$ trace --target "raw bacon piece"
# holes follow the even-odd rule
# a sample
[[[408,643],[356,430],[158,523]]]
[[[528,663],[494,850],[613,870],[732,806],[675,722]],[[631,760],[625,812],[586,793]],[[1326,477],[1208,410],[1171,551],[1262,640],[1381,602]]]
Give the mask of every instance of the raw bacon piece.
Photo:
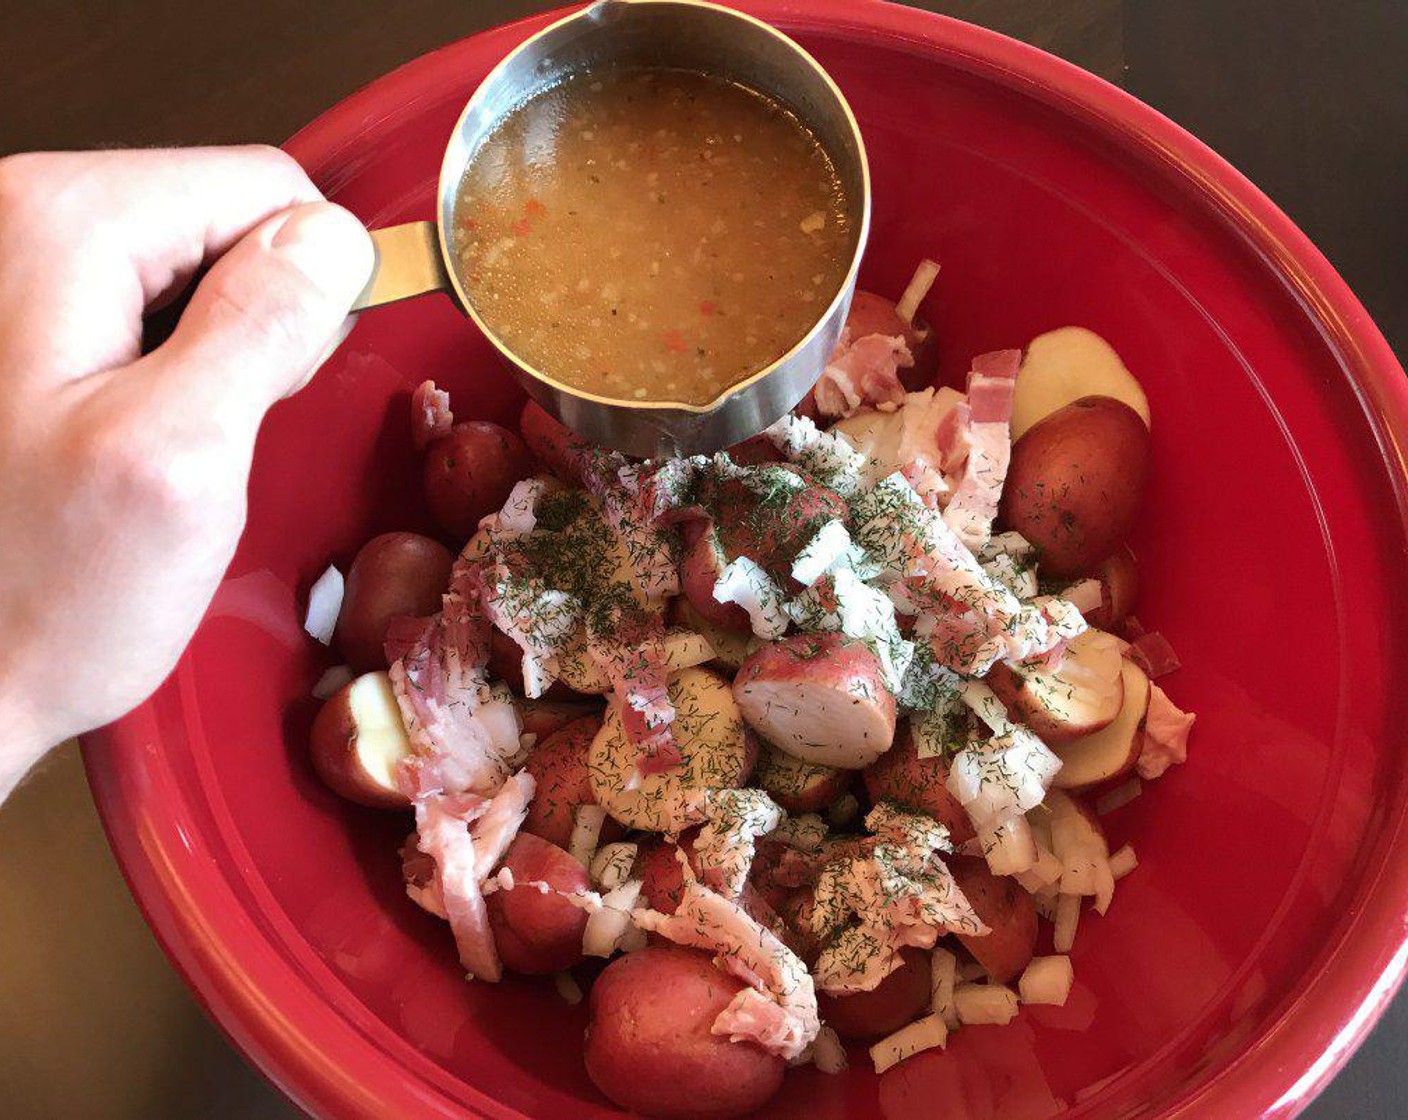
[[[728,898],[735,899],[741,894],[753,863],[756,841],[775,830],[786,816],[765,792],[755,789],[720,789],[709,791],[706,812],[707,822],[697,835],[694,843],[699,875],[707,886]]]
[[[1194,714],[1180,710],[1157,685],[1151,684],[1148,710],[1145,720],[1141,752],[1136,765],[1137,772],[1144,779],[1159,778],[1171,765],[1185,762],[1187,755],[1187,741],[1196,718]]]
[[[438,389],[433,380],[425,380],[414,390],[412,398],[412,437],[415,447],[422,450],[435,440],[449,433],[454,421],[448,392]]]
[[[749,985],[717,1018],[711,1030],[737,1041],[751,1041],[789,1061],[800,1055],[821,1030],[814,985],[805,964],[772,932],[757,922],[737,904],[692,881],[685,886],[680,903],[670,916],[653,910],[636,910],[632,917],[643,930],[658,933],[674,943],[715,952],[722,966]],[[761,1007],[760,999],[775,1004],[778,1014]]]
[[[488,801],[471,795],[441,795],[431,794],[416,801],[417,845],[435,864],[433,883],[441,908],[450,924],[461,964],[472,977],[496,983],[503,975],[480,886],[475,848],[469,829],[470,822],[488,809]]]
[[[641,752],[637,767],[641,776],[668,771],[684,761],[671,729],[676,713],[668,692],[669,670],[663,621],[656,613],[626,609],[615,611],[609,619],[589,622],[589,655],[607,674],[620,707],[622,728],[627,740]]]
[[[823,417],[833,418],[850,416],[866,405],[886,410],[896,409],[905,400],[905,390],[898,377],[898,369],[914,366],[913,358],[902,335],[891,336],[872,334],[853,340],[844,332],[813,391],[817,409]]]
[[[1174,671],[1180,667],[1181,663],[1168,640],[1159,631],[1150,631],[1139,635],[1133,639],[1130,645],[1129,656],[1152,679],[1157,679]]]
[[[963,473],[945,510],[944,517],[970,549],[982,548],[990,535],[992,523],[997,513],[1011,455],[1010,421],[1016,372],[1020,361],[1020,351],[1008,350],[979,355],[973,361],[967,382],[968,426]]]

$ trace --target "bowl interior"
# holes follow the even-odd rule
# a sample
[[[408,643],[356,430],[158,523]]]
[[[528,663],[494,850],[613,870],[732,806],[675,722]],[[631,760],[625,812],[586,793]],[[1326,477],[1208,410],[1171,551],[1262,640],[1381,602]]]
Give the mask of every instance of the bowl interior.
[[[867,33],[861,20],[793,22],[792,29],[838,80],[860,119],[874,174],[874,227],[860,285],[897,295],[918,257],[933,256],[944,268],[925,310],[938,335],[945,377],[958,381],[970,357],[1073,322],[1106,336],[1144,383],[1152,405],[1156,475],[1133,545],[1143,568],[1140,619],[1169,636],[1184,664],[1166,688],[1199,716],[1189,761],[1106,820],[1115,845],[1132,842],[1140,860],[1106,917],[1085,917],[1074,953],[1077,984],[1067,1007],[1026,1009],[1012,1028],[966,1028],[949,1045],[876,1080],[861,1052],[842,1077],[797,1071],[769,1114],[784,1117],[907,1117],[1028,1118],[1156,1112],[1216,1078],[1288,1009],[1338,936],[1402,804],[1402,701],[1386,695],[1402,661],[1403,603],[1387,591],[1401,537],[1389,475],[1337,355],[1269,263],[1195,195],[1178,171],[1060,107],[913,40]],[[245,541],[192,648],[139,724],[161,755],[173,812],[238,901],[242,939],[260,939],[293,968],[306,998],[330,1005],[372,1052],[388,1057],[438,1111],[545,1117],[614,1115],[587,1080],[579,1056],[585,1009],[565,1006],[550,983],[510,979],[495,989],[463,982],[447,929],[404,899],[396,854],[409,820],[346,805],[321,787],[306,760],[312,683],[330,661],[298,628],[303,594],[330,558],[345,567],[359,543],[381,530],[427,528],[407,419],[409,390],[427,376],[451,390],[457,414],[513,423],[521,397],[488,345],[444,298],[368,313],[313,386],[274,411],[259,441]],[[298,150],[330,195],[374,226],[431,216],[441,148],[461,106],[483,73],[527,30],[517,27],[464,43],[398,74],[357,128],[332,147],[312,136]],[[356,1078],[356,1058],[307,1054]],[[262,1013],[277,1019],[286,993],[272,990]]]

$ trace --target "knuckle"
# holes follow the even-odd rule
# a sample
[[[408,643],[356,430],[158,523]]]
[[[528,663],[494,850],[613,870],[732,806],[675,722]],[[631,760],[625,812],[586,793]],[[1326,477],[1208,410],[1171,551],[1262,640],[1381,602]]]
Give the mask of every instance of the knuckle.
[[[90,443],[93,468],[109,503],[140,516],[146,525],[166,525],[181,535],[199,527],[206,531],[223,523],[232,499],[238,507],[239,495],[233,492],[220,466],[220,456],[209,440],[151,439],[128,424],[107,425]]]

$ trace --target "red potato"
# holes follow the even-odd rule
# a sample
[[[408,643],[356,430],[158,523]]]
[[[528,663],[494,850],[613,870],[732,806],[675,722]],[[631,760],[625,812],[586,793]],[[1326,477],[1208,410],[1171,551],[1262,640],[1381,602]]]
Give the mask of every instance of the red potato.
[[[430,445],[426,452],[422,476],[424,492],[432,515],[445,533],[460,542],[466,541],[475,533],[482,517],[500,510],[516,483],[531,474],[531,463],[526,449],[517,435],[497,424],[486,421],[468,421],[455,424],[448,434]]]
[[[848,790],[853,777],[852,771],[805,762],[764,743],[760,743],[758,762],[753,779],[782,808],[793,813],[813,812],[825,808]]]
[[[858,1039],[887,1035],[913,1021],[928,1009],[931,999],[931,970],[928,953],[914,948],[905,948],[900,951],[902,964],[871,991],[842,995],[817,992],[821,1019],[843,1038]]]
[[[980,936],[956,934],[962,944],[997,983],[1006,983],[1021,973],[1033,956],[1037,933],[1037,914],[1031,895],[1011,877],[994,875],[982,858],[963,856],[950,859],[949,866],[960,888],[983,922],[990,927],[990,933]]]
[[[1101,584],[1101,604],[1096,610],[1086,613],[1085,618],[1090,625],[1106,631],[1116,630],[1133,611],[1139,593],[1139,574],[1135,556],[1128,546],[1124,544],[1095,569],[1093,575]]]
[[[1051,748],[1063,762],[1053,781],[1055,787],[1072,791],[1088,789],[1124,776],[1135,769],[1142,747],[1141,729],[1148,709],[1151,692],[1149,678],[1133,661],[1121,661],[1122,685],[1122,707],[1113,721],[1100,730],[1064,743],[1051,742]]]
[[[901,381],[910,392],[920,390],[932,384],[938,367],[938,353],[930,330],[920,319],[908,324],[899,315],[894,301],[870,292],[857,289],[854,294],[846,320],[852,340],[872,334],[891,336],[902,335],[914,360],[914,365],[898,370]]]
[[[525,405],[520,417],[520,431],[524,442],[533,455],[557,477],[570,485],[578,486],[582,483],[581,455],[589,449],[589,445],[536,402],[530,400]]]
[[[681,596],[672,600],[670,608],[671,621],[675,626],[700,634],[714,651],[713,664],[734,673],[747,657],[752,639],[751,633],[744,634],[724,629],[705,619],[692,605],[687,598]]]
[[[794,889],[782,899],[776,911],[793,937],[789,942],[802,960],[810,967],[814,965],[822,947],[821,940],[811,927],[811,917],[815,903],[815,887],[807,886]]]
[[[986,679],[1016,721],[1026,723],[1047,744],[1067,743],[1105,728],[1119,715],[1123,701],[1120,642],[1111,635],[1094,629],[1085,631],[1070,642],[1056,670],[1018,671],[1002,661],[995,665]]]
[[[745,720],[764,740],[802,761],[845,769],[863,769],[892,746],[896,724],[896,705],[876,656],[866,645],[836,633],[798,635],[764,645],[748,657],[735,678],[733,692]]]
[[[1147,427],[1150,422],[1150,409],[1143,389],[1107,341],[1086,328],[1070,326],[1050,331],[1035,338],[1028,344],[1016,379],[1011,426],[1012,439],[1017,440],[1042,419],[1075,400],[1094,395],[1109,397],[1122,401],[1138,413]]]
[[[585,1050],[586,1069],[596,1087],[618,1106],[635,1113],[672,1120],[718,1120],[753,1113],[781,1088],[786,1062],[749,1042],[734,1042],[711,1031],[714,1021],[742,989],[744,984],[715,966],[709,956],[697,950],[660,945],[628,953],[609,964],[592,987]]]
[[[575,823],[575,816],[578,806],[596,804],[587,768],[589,749],[602,724],[601,715],[589,715],[565,726],[537,744],[523,766],[535,781],[535,790],[522,829],[564,849],[568,847]],[[608,820],[603,825],[600,842],[607,843],[620,838],[622,831],[616,822]]]
[[[586,716],[601,716],[604,709],[598,699],[591,698],[570,702],[563,702],[548,700],[531,700],[515,698],[515,705],[519,712],[523,733],[536,735],[539,742],[571,723]]]
[[[943,755],[920,758],[909,723],[905,721],[896,732],[893,747],[862,772],[865,787],[872,801],[890,800],[906,808],[926,813],[948,828],[953,842],[959,845],[973,838],[976,833],[967,811],[947,787],[949,769]]]
[[[357,553],[349,569],[335,633],[336,644],[349,665],[360,672],[387,667],[384,644],[388,621],[397,616],[424,616],[440,611],[442,597],[448,588],[454,558],[451,552],[435,540],[411,532],[391,532],[371,538]]]
[[[682,527],[683,548],[679,568],[681,592],[696,614],[708,625],[726,633],[741,635],[751,634],[751,624],[747,612],[735,603],[720,603],[714,596],[714,588],[729,561],[710,522],[706,520],[686,523]]]
[[[511,890],[497,890],[486,898],[488,917],[500,958],[507,970],[527,974],[548,974],[567,970],[583,960],[582,941],[588,917],[586,911],[556,894],[590,890],[591,885],[585,868],[562,849],[532,834],[520,833],[511,843],[501,864],[509,869],[517,886]],[[527,885],[531,882],[545,882],[552,888],[548,893]]]
[[[726,453],[734,463],[740,466],[757,466],[786,461],[781,453],[766,435],[758,435],[749,438],[726,449]]]
[[[412,753],[386,672],[373,672],[354,679],[326,701],[314,719],[310,735],[311,761],[320,778],[331,790],[356,803],[378,808],[404,809],[410,801],[398,787],[395,777],[396,766]]]
[[[1111,397],[1083,397],[1055,411],[1035,425],[1014,444],[999,513],[1004,527],[1019,532],[1038,549],[1043,575],[1071,578],[1094,567],[1122,543],[1144,501],[1150,462],[1150,432],[1136,411]]]
[[[713,788],[736,788],[746,782],[756,762],[757,742],[747,729],[727,681],[706,668],[686,668],[669,682],[668,691],[677,713],[671,729],[683,763],[667,771],[637,778],[638,749],[629,742],[622,728],[618,701],[609,702],[603,726],[591,745],[588,766],[594,796],[610,815],[628,827],[660,832],[679,830],[684,799],[692,791]]]

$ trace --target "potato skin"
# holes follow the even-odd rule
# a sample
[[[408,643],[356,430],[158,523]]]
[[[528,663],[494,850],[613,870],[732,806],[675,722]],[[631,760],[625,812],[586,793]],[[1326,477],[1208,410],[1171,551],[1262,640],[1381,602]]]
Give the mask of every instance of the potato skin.
[[[998,983],[1006,983],[1021,973],[1032,958],[1037,935],[1037,917],[1034,903],[1029,893],[1010,877],[993,875],[983,859],[975,857],[954,857],[947,862],[960,888],[983,922],[991,928],[991,932],[983,936],[956,935],[961,943]]]
[[[388,621],[397,615],[424,616],[441,610],[441,599],[448,587],[454,556],[440,542],[412,532],[389,532],[372,538],[360,548],[349,569],[335,632],[335,644],[350,666],[360,672],[387,668],[384,643]]]
[[[1096,566],[1124,540],[1143,502],[1150,464],[1150,433],[1136,411],[1115,398],[1092,396],[1076,400],[1044,418],[1015,443],[999,512],[1004,526],[1021,533],[1038,548],[1044,576],[1073,577]]]
[[[534,401],[530,400],[524,405],[519,424],[523,441],[534,457],[554,475],[570,485],[580,485],[582,480],[580,456],[589,446],[578,436]]]
[[[888,1034],[920,1017],[931,1001],[929,954],[914,948],[905,948],[900,951],[902,964],[871,991],[842,995],[818,992],[820,1017],[842,1037],[858,1039]]]
[[[598,1089],[616,1104],[629,1111],[670,1120],[721,1120],[750,1113],[770,1099],[781,1086],[786,1062],[754,1045],[710,1033],[713,1022],[744,985],[721,970],[702,952],[670,946],[650,946],[614,960],[601,974],[591,990],[585,1056],[587,1072]]]
[[[334,792],[352,802],[374,808],[389,809],[407,809],[410,805],[410,798],[398,789],[386,789],[367,774],[356,756],[356,741],[360,730],[353,712],[350,698],[355,684],[355,679],[327,699],[316,715],[310,731],[310,754],[313,767],[322,781]]]
[[[1126,545],[1122,545],[1096,568],[1092,574],[1101,583],[1101,605],[1093,611],[1086,613],[1087,622],[1092,626],[1109,631],[1117,629],[1133,611],[1138,597],[1140,580],[1137,562],[1131,549]]]
[[[482,517],[500,509],[515,484],[531,474],[531,462],[524,444],[517,435],[500,425],[486,421],[468,421],[455,424],[448,434],[432,443],[425,453],[422,476],[424,493],[432,515],[443,531],[457,542],[467,541],[476,531]]]
[[[523,766],[535,780],[535,791],[521,829],[564,849],[568,848],[575,823],[575,811],[578,806],[597,803],[591,788],[587,766],[588,753],[592,742],[602,723],[601,715],[593,714],[575,720],[543,739],[534,749]],[[625,834],[620,825],[609,818],[603,824],[601,843],[610,843]]]
[[[921,759],[907,719],[897,730],[892,748],[862,772],[864,785],[872,801],[889,800],[903,807],[926,813],[948,828],[953,842],[960,845],[977,835],[968,813],[947,787],[949,769],[943,757],[938,755]]]
[[[824,809],[848,790],[854,775],[852,771],[805,763],[764,743],[760,744],[758,761],[752,780],[764,789],[779,806],[791,813],[807,813]]]
[[[544,893],[535,888],[521,885],[512,890],[499,890],[489,895],[486,901],[490,925],[503,966],[511,971],[528,974],[548,974],[568,969],[583,960],[582,939],[588,916],[586,912],[552,892]],[[517,882],[541,881],[564,893],[591,889],[586,870],[564,850],[534,835],[520,832],[508,847],[502,866],[509,868]]]

